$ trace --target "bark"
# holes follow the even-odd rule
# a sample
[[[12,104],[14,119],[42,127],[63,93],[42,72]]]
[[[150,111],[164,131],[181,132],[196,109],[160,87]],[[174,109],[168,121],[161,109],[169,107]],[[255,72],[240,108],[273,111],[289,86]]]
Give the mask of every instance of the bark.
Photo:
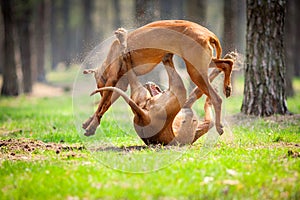
[[[297,53],[295,53],[296,35],[296,28],[295,24],[296,18],[295,1],[291,0],[287,2],[287,13],[285,23],[286,27],[285,28],[285,35],[284,39],[285,43],[285,48],[286,68],[286,95],[289,97],[294,96],[294,91],[292,83],[292,79],[294,74],[294,67],[295,69],[294,62]]]
[[[23,78],[22,83],[23,81],[23,92],[26,93],[31,93],[32,91],[32,76],[31,61],[31,57],[30,36],[30,24],[32,15],[32,11],[31,7],[32,5],[29,0],[24,0],[21,5],[20,3],[16,9],[17,21],[17,27],[19,39],[20,54],[21,60],[21,66]]]
[[[236,47],[238,51],[239,52],[245,55],[245,51],[246,47],[245,48],[246,42],[246,36],[245,38],[246,32],[246,1],[240,1],[238,0],[236,1],[237,5],[237,13],[236,20],[237,26],[236,24],[237,31],[236,35],[237,37],[236,42],[237,40]]]
[[[70,46],[71,42],[72,35],[71,37],[70,22],[70,0],[63,0],[62,10],[63,24],[63,60],[67,67],[71,64],[71,59],[70,54],[71,50]]]
[[[15,53],[14,52],[13,26],[14,24],[12,16],[12,7],[11,3],[13,3],[9,0],[1,0],[0,3],[3,16],[4,28],[4,66],[5,66],[3,70],[3,83],[2,87],[1,92],[2,95],[11,96],[16,96],[19,94],[18,85],[17,75],[16,70],[16,66],[14,58]]]
[[[295,47],[294,52],[296,56],[294,57],[294,68],[295,76],[300,77],[300,60],[297,56],[299,54],[300,50],[300,41],[298,38],[295,42]],[[297,24],[300,20],[300,11],[299,13],[300,7],[300,1],[294,0],[295,2],[296,11],[295,16],[296,14],[296,20],[294,24],[294,25],[296,28],[295,32],[296,30],[295,36],[298,37],[300,36],[300,26]]]
[[[114,28],[116,29],[120,27],[121,27],[121,22],[120,7],[120,0],[113,0],[114,12]]]
[[[51,66],[52,70],[55,70],[59,62],[58,51],[58,45],[57,47],[58,42],[57,25],[57,17],[58,19],[57,10],[57,6],[55,2],[56,1],[52,1],[51,3],[50,14],[50,34],[51,52]]]
[[[84,20],[82,21],[84,30],[84,40],[89,41],[91,39],[92,35],[92,29],[93,31],[92,24],[92,10],[93,2],[92,0],[82,1],[83,11],[83,16]]]
[[[172,0],[160,0],[160,18],[163,19],[171,19],[172,17],[172,12],[173,8],[172,4]]]
[[[248,115],[265,116],[276,114],[287,114],[288,111],[286,103],[285,84],[284,48],[283,47],[284,26],[285,8],[286,4],[285,0],[273,1],[247,0],[247,10],[246,61],[245,74],[244,97],[242,107],[241,109],[243,113]]]
[[[224,21],[223,40],[222,46],[223,52],[235,51],[234,50],[236,49],[237,37],[237,10],[238,10],[237,6],[238,0],[227,0],[225,1],[224,2],[224,8],[223,6],[224,12]]]
[[[223,32],[222,44],[223,54],[225,54],[231,51],[233,51],[237,50],[237,44],[241,41],[238,41],[238,30],[237,26],[239,18],[238,17],[238,1],[240,0],[225,0],[223,6],[224,21]],[[236,74],[234,71],[232,74],[232,80],[236,79],[235,78]],[[234,91],[235,90],[235,86],[234,81],[232,81],[232,86]]]
[[[45,65],[45,58],[44,60],[45,52],[45,4],[44,0],[40,0],[37,6],[37,13],[36,26],[35,30],[36,32],[36,44],[37,64],[37,81],[40,82],[46,82]]]
[[[139,27],[151,22],[159,19],[159,4],[158,0],[136,0],[135,2],[136,14],[135,12],[136,23],[138,26]]]
[[[4,23],[2,18],[2,14],[0,14],[0,74],[4,73],[3,72],[3,63],[4,65],[3,61],[4,57],[3,58],[4,50],[3,52],[4,48],[3,50],[4,44],[4,29],[3,25]]]
[[[197,23],[205,26],[206,22],[206,0],[188,0],[190,1],[185,1],[186,7],[185,16],[186,14],[186,19]]]

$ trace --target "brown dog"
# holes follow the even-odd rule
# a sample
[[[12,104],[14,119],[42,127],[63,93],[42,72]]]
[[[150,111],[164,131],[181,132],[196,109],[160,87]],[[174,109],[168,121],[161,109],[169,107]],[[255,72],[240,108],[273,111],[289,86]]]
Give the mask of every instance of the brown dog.
[[[193,138],[186,142],[182,142],[176,139],[176,136],[180,136],[184,134],[190,133],[194,133],[198,125],[198,121],[196,119],[192,119],[192,123],[188,122],[182,123],[183,119],[182,117],[177,118],[179,123],[176,123],[173,129],[173,122],[186,100],[186,91],[183,83],[180,77],[175,70],[172,60],[172,54],[167,54],[163,60],[169,79],[169,89],[166,91],[158,93],[152,97],[150,93],[138,80],[132,69],[129,68],[127,74],[131,90],[131,99],[121,89],[114,87],[103,87],[93,92],[92,94],[102,91],[108,90],[116,92],[124,98],[131,107],[134,114],[134,127],[138,135],[147,145],[154,144],[165,144],[163,145],[181,143],[192,143]],[[130,63],[130,54],[127,54],[124,59],[124,63]],[[193,113],[186,113],[185,115],[189,117],[194,117]]]
[[[127,75],[131,90],[131,98],[128,97],[125,92],[115,87],[103,87],[91,93],[94,94],[98,92],[107,90],[116,92],[124,98],[131,107],[134,114],[134,126],[136,131],[139,136],[147,145],[152,144],[162,144],[166,145],[183,144],[190,144],[196,141],[200,136],[204,134],[212,127],[212,123],[209,109],[209,101],[206,101],[205,108],[206,115],[204,123],[199,123],[198,119],[191,108],[192,104],[197,100],[192,93],[186,102],[186,90],[182,81],[175,69],[172,60],[172,54],[168,54],[162,59],[169,78],[169,90],[162,92],[156,84],[152,83],[148,83],[144,86],[139,82],[131,67],[130,53],[125,53],[124,51],[122,61],[128,70]],[[125,43],[122,36],[121,39],[121,46],[125,49]],[[210,80],[212,81],[215,76]]]
[[[209,97],[214,107],[216,119],[215,119],[217,131],[221,134],[223,133],[221,122],[221,108],[222,100],[209,83],[208,76],[208,70],[209,66],[214,65],[217,67],[223,63],[228,67],[225,71],[224,91],[227,97],[231,93],[230,76],[233,64],[233,60],[229,59],[224,60],[220,58],[222,50],[218,38],[211,32],[207,29],[195,23],[181,20],[166,20],[151,23],[140,28],[128,34],[127,42],[131,57],[132,67],[136,75],[141,75],[149,72],[163,59],[165,55],[169,53],[176,54],[183,58],[185,62],[187,70],[193,82],[198,86],[199,90]],[[119,41],[116,39],[113,43],[106,59],[102,66],[94,70],[86,70],[85,73],[89,73],[94,72],[98,88],[110,86],[115,86],[123,90],[127,90],[128,82],[126,78],[119,81],[126,72],[128,70],[120,64],[119,57],[121,53]],[[83,127],[86,131],[85,135],[92,135],[100,123],[100,119],[110,106],[118,97],[118,95],[112,96],[112,91],[101,91],[101,100],[95,114],[83,123]],[[216,58],[212,57],[214,46],[216,50]]]

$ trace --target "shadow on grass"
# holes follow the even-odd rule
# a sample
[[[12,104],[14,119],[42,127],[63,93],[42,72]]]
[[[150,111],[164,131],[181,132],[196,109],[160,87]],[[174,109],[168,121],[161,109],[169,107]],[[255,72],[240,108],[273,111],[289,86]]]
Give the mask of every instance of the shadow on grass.
[[[90,149],[89,150],[93,152],[104,152],[108,151],[113,152],[125,152],[142,151],[147,150],[152,151],[156,151],[173,150],[178,150],[182,147],[180,146],[166,146],[158,144],[156,145],[148,145],[150,146],[142,145],[122,146],[120,147],[113,146],[99,147],[94,147]]]

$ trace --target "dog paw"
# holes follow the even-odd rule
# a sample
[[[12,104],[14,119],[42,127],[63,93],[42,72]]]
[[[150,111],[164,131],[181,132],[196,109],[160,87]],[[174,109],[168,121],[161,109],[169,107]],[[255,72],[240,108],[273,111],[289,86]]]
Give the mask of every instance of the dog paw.
[[[93,119],[93,117],[89,117],[82,125],[83,130],[84,129],[88,129],[87,128],[90,124]]]
[[[87,131],[83,134],[86,136],[91,136],[95,134],[96,129],[97,128],[93,126],[89,126],[86,130]]]
[[[86,131],[84,134],[86,136],[91,136],[95,134],[95,131],[87,130]]]
[[[86,136],[90,136],[95,134],[95,132],[100,123],[97,119],[96,117],[93,117],[87,128],[85,129],[86,131],[84,135]]]
[[[221,124],[220,126],[216,126],[216,129],[220,136],[221,135],[224,133],[223,127]]]
[[[224,93],[226,97],[227,98],[231,96],[232,91],[232,87],[230,86],[226,86],[225,89]]]

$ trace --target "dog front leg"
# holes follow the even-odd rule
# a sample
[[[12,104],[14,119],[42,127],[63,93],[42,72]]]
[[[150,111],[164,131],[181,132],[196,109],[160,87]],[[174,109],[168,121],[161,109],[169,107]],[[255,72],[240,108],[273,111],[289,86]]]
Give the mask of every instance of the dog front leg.
[[[104,114],[109,108],[113,102],[111,101],[115,101],[119,96],[114,96],[114,98],[112,98],[112,92],[110,91],[103,91],[101,100],[96,111],[93,116],[86,121],[83,125],[83,127],[85,126],[86,133],[84,134],[87,136],[94,135],[97,128],[100,124],[101,119]],[[116,80],[111,78],[112,79],[108,80],[105,86],[113,86],[117,84],[117,82]],[[126,82],[124,82],[124,85],[126,85]],[[120,84],[118,85],[123,85],[121,84]]]
[[[89,136],[94,135],[97,128],[100,124],[100,122],[102,115],[100,115],[100,113],[104,107],[108,107],[106,106],[107,102],[107,98],[108,99],[110,95],[111,97],[111,93],[110,91],[107,91],[103,92],[103,97],[101,99],[97,109],[93,116],[87,120],[89,123],[85,130],[86,131],[84,135],[87,136]]]

